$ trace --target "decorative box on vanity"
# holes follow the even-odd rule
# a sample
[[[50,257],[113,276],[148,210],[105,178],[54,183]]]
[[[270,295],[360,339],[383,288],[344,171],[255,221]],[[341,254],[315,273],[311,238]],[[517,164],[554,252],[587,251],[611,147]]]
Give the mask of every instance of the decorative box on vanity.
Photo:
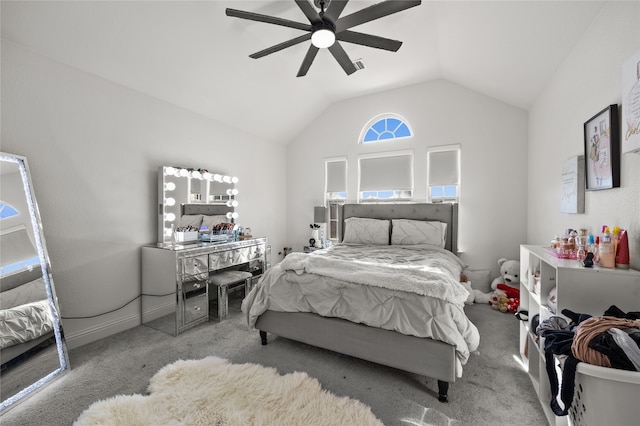
[[[250,272],[256,281],[270,266],[270,248],[265,237],[225,243],[197,243],[185,245],[175,244],[159,244],[142,247],[142,320],[143,324],[175,336],[185,330],[207,321],[209,317],[209,299],[216,293],[209,288],[210,279],[221,271],[235,269]]]

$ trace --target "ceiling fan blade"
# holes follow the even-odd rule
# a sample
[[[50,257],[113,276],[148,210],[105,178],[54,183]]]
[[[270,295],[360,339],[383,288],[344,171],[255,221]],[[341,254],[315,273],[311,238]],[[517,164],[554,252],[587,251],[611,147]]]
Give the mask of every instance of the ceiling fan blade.
[[[347,75],[353,74],[356,70],[354,65],[342,47],[339,42],[336,41],[333,45],[328,48],[328,49],[343,69]]]
[[[268,23],[301,30],[309,31],[313,30],[312,29],[311,25],[297,22],[289,20],[261,14],[256,13],[237,10],[235,9],[227,8],[225,12],[227,16],[235,17],[254,21]]]
[[[317,54],[319,49],[311,44],[308,50],[298,72],[297,77],[301,77],[306,75],[314,59]]]
[[[325,12],[324,17],[330,19],[334,23],[336,22],[349,0],[331,0],[327,9]]]
[[[303,35],[278,44],[250,55],[249,56],[254,59],[257,59],[273,53],[277,52],[286,48],[300,43],[310,39],[311,37],[311,32]]]
[[[319,14],[314,7],[310,4],[308,0],[295,0],[295,2],[305,15],[311,23],[321,21]]]
[[[395,52],[401,47],[402,43],[401,41],[394,40],[372,35],[347,30],[336,34],[336,39],[342,41],[361,45]]]
[[[387,0],[360,10],[344,17],[340,18],[336,23],[336,33],[364,23],[386,16],[417,6],[421,4],[421,0]]]

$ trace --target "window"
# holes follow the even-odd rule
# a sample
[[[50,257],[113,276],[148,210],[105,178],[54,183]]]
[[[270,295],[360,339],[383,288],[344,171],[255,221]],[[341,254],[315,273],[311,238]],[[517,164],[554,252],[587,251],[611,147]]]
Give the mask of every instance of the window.
[[[19,215],[19,213],[15,208],[8,204],[1,201],[0,202],[0,219],[3,219]]]
[[[346,158],[334,158],[325,161],[325,202],[328,208],[329,218],[327,234],[328,240],[339,241],[340,237],[341,229],[340,205],[344,203],[347,198],[347,162]]]
[[[448,146],[429,148],[427,155],[428,185],[428,198],[430,202],[459,202],[460,145],[450,145]]]
[[[413,152],[403,151],[399,152],[360,156],[358,160],[359,170],[359,202],[375,202],[411,200],[413,195]]]
[[[346,200],[347,196],[347,186],[346,182],[347,164],[346,158],[341,158],[337,159],[330,159],[325,161],[325,196],[327,201],[332,200]]]
[[[411,137],[412,133],[408,125],[404,119],[397,115],[389,114],[384,114],[386,115],[376,117],[369,122],[364,128],[360,140],[363,143],[367,143],[392,140]]]

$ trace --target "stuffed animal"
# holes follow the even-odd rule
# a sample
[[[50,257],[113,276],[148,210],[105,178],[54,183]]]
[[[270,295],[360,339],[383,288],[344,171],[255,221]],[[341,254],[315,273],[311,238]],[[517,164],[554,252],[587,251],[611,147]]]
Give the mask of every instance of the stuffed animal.
[[[505,312],[515,313],[519,306],[520,297],[519,299],[520,292],[519,289],[514,288],[501,283],[498,284],[493,297],[488,303],[492,306],[493,309],[499,310],[504,313]]]
[[[465,304],[473,304],[475,299],[475,295],[474,291],[471,287],[471,283],[469,282],[468,278],[465,274],[461,274],[460,281],[464,288],[469,292],[469,296],[465,302]]]
[[[494,279],[491,284],[492,292],[484,293],[474,289],[474,298],[476,303],[489,303],[493,308],[502,312],[515,312],[519,304],[520,262],[516,260],[510,260],[502,258],[497,261],[500,268],[500,276]]]

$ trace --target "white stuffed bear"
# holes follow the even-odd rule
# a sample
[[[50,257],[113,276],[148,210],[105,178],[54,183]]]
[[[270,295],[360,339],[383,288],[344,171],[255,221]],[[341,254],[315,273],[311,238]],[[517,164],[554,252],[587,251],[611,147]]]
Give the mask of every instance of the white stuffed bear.
[[[506,292],[497,288],[499,284],[503,284],[509,287],[519,290],[520,276],[520,262],[517,260],[509,260],[505,258],[498,259],[498,264],[500,267],[500,277],[496,277],[491,284],[492,292],[484,293],[478,290],[473,290],[475,303],[487,303],[493,300],[494,297],[501,296],[506,296]]]

